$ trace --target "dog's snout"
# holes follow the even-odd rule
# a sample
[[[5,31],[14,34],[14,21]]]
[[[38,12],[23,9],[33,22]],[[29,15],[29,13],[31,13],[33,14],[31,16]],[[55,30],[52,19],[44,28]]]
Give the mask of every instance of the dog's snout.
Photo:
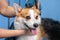
[[[38,28],[38,24],[36,22],[33,26],[36,28],[37,26]]]

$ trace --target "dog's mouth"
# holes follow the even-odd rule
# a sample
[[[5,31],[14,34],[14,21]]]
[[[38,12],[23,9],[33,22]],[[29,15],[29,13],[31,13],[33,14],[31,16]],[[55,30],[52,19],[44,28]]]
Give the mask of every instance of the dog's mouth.
[[[29,29],[31,33],[35,35],[36,33],[37,35],[36,28],[31,28],[25,23],[23,24]]]

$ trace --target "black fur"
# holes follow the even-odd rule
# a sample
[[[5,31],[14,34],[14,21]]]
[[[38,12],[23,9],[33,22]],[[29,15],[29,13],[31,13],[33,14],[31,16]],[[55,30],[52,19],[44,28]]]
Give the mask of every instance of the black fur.
[[[60,40],[60,22],[49,18],[42,18],[42,22],[41,23],[43,24],[41,24],[43,28],[45,33],[48,35],[48,39],[51,40]]]

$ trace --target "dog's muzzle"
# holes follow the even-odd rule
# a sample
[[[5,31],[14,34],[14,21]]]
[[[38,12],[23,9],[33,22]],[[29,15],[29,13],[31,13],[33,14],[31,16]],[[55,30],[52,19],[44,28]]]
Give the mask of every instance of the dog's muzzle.
[[[31,28],[25,23],[23,24],[29,29],[32,34],[37,34],[36,29],[32,28]],[[36,24],[35,26],[37,26]]]
[[[31,28],[25,23],[24,24],[31,32]]]

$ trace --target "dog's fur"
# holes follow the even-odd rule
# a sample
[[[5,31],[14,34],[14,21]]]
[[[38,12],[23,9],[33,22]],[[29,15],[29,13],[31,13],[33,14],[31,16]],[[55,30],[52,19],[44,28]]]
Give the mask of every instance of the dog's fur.
[[[42,18],[41,25],[40,26],[40,30],[41,34],[40,34],[42,38],[44,36],[48,38],[48,40],[60,40],[60,22],[49,18]]]
[[[41,24],[41,21],[40,12],[38,8],[39,8],[39,1],[36,2],[38,3],[35,3],[33,7],[28,7],[26,6],[25,8],[21,8],[18,4],[14,3],[14,8],[16,13],[16,17],[14,21],[14,29],[17,30],[23,30],[28,29],[30,31],[26,34],[21,36],[16,37],[15,40],[38,40],[38,34],[37,36],[38,33],[36,29],[38,29],[40,24]],[[37,34],[32,34],[33,31],[31,30],[35,30]]]
[[[22,30],[25,30],[26,29],[30,30],[29,34],[23,35],[22,36],[16,37],[16,40],[37,40],[37,34],[35,34],[33,35],[31,34],[31,30],[36,30],[37,27],[41,24],[41,17],[40,17],[40,12],[38,8],[37,9],[35,5],[32,7],[31,8],[26,7],[26,8],[23,8],[23,9],[21,7],[19,7],[19,5],[17,4],[16,3],[14,4],[14,8],[16,13],[16,17],[14,22],[14,28],[15,28],[15,30],[21,30],[22,29]],[[29,28],[26,27],[26,24]],[[37,24],[38,26],[36,26]],[[36,26],[36,27],[35,26]],[[31,29],[31,30],[30,30]]]

